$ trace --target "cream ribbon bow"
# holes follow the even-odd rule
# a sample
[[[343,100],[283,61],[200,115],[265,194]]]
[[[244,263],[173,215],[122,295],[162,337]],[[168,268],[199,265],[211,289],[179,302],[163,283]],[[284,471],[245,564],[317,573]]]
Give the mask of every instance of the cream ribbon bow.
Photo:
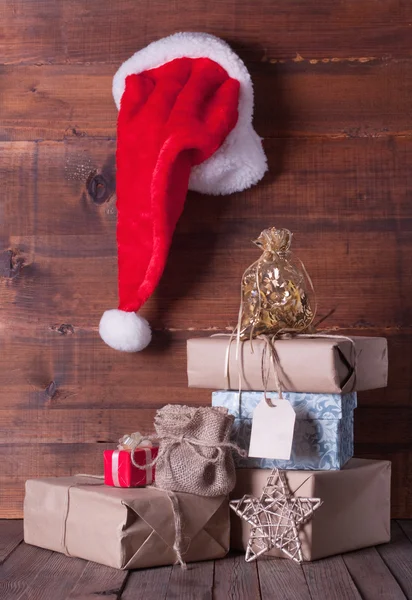
[[[135,461],[134,456],[134,452],[138,447],[147,448],[153,447],[153,444],[150,438],[144,436],[139,432],[135,432],[133,433],[124,435],[119,439],[118,450],[127,450],[131,452],[131,461],[134,466],[142,470],[142,465],[138,465]],[[143,466],[143,470],[148,467]]]

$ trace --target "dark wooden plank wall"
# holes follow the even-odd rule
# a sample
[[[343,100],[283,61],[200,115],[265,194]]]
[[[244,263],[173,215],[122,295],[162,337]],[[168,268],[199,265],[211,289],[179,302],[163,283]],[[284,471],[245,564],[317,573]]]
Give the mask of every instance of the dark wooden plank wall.
[[[355,420],[357,456],[389,458],[393,461],[393,517],[412,517],[411,297],[412,285],[412,109],[412,4],[405,0],[295,0],[224,0],[220,2],[151,0],[96,1],[11,0],[1,5],[2,51],[1,163],[0,330],[1,441],[0,500],[2,518],[21,516],[24,480],[29,477],[81,472],[101,472],[101,452],[131,428],[150,432],[154,410],[166,402],[209,403],[210,392],[186,389],[185,344],[187,337],[229,329],[236,320],[240,274],[258,255],[249,241],[267,225],[287,226],[295,232],[294,248],[309,269],[320,299],[319,316],[336,309],[326,323],[335,331],[388,336],[390,349],[389,389],[360,394]],[[111,96],[111,78],[120,63],[150,41],[179,30],[209,31],[228,40],[250,68],[256,91],[256,128],[264,138],[271,171],[259,186],[235,196],[213,198],[191,193],[176,233],[170,259],[159,289],[143,311],[155,328],[155,341],[145,352],[134,355],[118,354],[101,343],[96,329],[103,310],[116,306],[115,189],[115,109]]]

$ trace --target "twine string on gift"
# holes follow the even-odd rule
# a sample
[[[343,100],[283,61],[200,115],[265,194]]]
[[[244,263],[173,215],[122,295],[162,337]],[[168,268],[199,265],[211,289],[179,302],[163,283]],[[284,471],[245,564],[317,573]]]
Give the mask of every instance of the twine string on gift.
[[[283,399],[282,387],[279,376],[280,366],[280,361],[272,339],[263,334],[257,337],[265,342],[261,358],[261,376],[264,388],[264,398],[267,405],[274,406],[267,397],[268,385],[270,374],[270,369],[272,365],[275,379],[275,384],[279,399]],[[269,354],[269,360],[267,360],[267,354]]]
[[[281,328],[276,332],[272,334],[261,334],[256,337],[265,341],[264,349],[262,353],[261,364],[261,369],[262,381],[264,388],[264,398],[269,407],[273,405],[267,397],[267,386],[270,374],[270,366],[272,363],[275,379],[276,391],[278,392],[279,400],[283,398],[281,385],[279,376],[280,362],[273,342],[286,334],[299,335],[299,331],[309,330],[313,323],[317,310],[318,304],[313,282],[303,262],[300,258],[296,257],[305,276],[309,284],[314,300],[314,307],[311,313],[310,321],[305,325],[304,329],[297,330],[288,328]],[[243,289],[241,285],[241,298],[237,325],[235,329],[237,342],[236,355],[236,360],[238,361],[240,345],[240,340],[242,324],[242,319],[244,302],[243,297]],[[259,315],[261,310],[261,297],[263,293],[260,285],[259,268],[264,259],[264,252],[256,263],[256,285],[258,296],[258,310],[257,314]],[[251,345],[251,351],[254,352],[253,345],[253,336],[255,324],[253,322],[250,332],[249,340]],[[240,385],[239,386],[239,396],[242,377],[242,371],[238,369]],[[245,276],[250,267],[245,270],[240,281],[243,282]],[[269,353],[269,365],[266,357]]]
[[[150,448],[153,446],[152,439],[153,436],[144,436],[139,432],[135,432],[131,434],[125,434],[119,439],[118,450],[126,450],[130,451],[130,455],[133,466],[141,470],[147,470],[154,465],[149,466],[145,465],[146,466],[139,465],[136,461],[134,456],[136,449],[141,448]]]
[[[185,443],[191,446],[196,453],[200,458],[204,458],[210,463],[216,463],[220,458],[224,449],[232,449],[239,453],[242,457],[246,456],[246,452],[240,448],[237,444],[226,441],[209,443],[209,442],[192,437],[187,436],[184,434],[178,436],[171,433],[164,436],[149,436],[150,439],[161,443],[157,456],[150,462],[144,465],[134,465],[141,470],[146,470],[153,467],[162,458],[168,459],[173,448],[177,445]],[[215,457],[204,457],[198,448],[203,447],[210,449],[215,449],[216,453]]]
[[[318,338],[322,339],[341,340],[345,340],[350,342],[351,354],[351,359],[350,363],[352,367],[353,384],[352,389],[356,389],[357,362],[357,355],[355,341],[351,337],[344,335],[329,334],[326,332],[320,332],[318,333],[307,333],[309,334],[302,333],[295,336],[291,336],[289,337],[306,338],[311,338],[315,339]]]
[[[356,366],[357,358],[355,344],[354,340],[348,336],[328,334],[326,332],[322,333],[306,333],[288,332],[284,331],[269,335],[261,334],[255,339],[260,339],[264,341],[264,347],[261,358],[261,372],[264,389],[264,394],[265,400],[270,407],[272,405],[267,396],[268,383],[270,375],[270,368],[273,367],[273,372],[275,380],[276,391],[278,392],[279,399],[283,398],[282,392],[281,375],[282,366],[276,348],[276,341],[279,340],[309,338],[332,339],[343,339],[350,342],[352,351],[351,362],[353,366],[353,373],[354,381],[356,378]],[[267,360],[267,354],[269,354],[269,360]]]
[[[356,385],[357,356],[355,342],[351,337],[343,335],[331,334],[326,332],[299,333],[295,331],[289,331],[283,330],[271,335],[261,334],[255,338],[264,341],[264,347],[261,357],[261,366],[262,382],[266,403],[270,402],[266,397],[270,375],[270,370],[272,366],[275,382],[275,391],[279,394],[279,398],[282,398],[283,387],[281,381],[281,375],[282,369],[276,346],[276,341],[290,339],[294,338],[299,339],[303,338],[316,339],[347,340],[351,345],[351,360],[353,383],[352,389],[355,389]],[[226,383],[226,389],[231,389],[230,384],[230,359],[232,346],[236,330],[239,332],[237,327],[231,334],[220,333],[212,335],[211,337],[228,337],[229,339],[225,354],[224,371],[224,375]],[[245,380],[243,353],[238,351],[241,346],[241,341],[239,336],[237,336],[236,360],[239,379],[238,393],[240,405],[240,397],[242,389],[242,380]],[[252,340],[251,345],[251,352],[254,352]],[[238,359],[240,354],[241,360]]]
[[[170,435],[166,437],[160,438],[164,445],[162,448],[164,454],[169,455],[174,446],[178,444],[185,443],[189,444],[201,458],[204,458],[202,454],[196,448],[203,447],[216,450],[216,454],[215,458],[207,457],[207,461],[210,463],[216,463],[220,458],[224,449],[231,449],[235,451],[243,457],[246,456],[246,452],[240,448],[237,444],[225,441],[208,443],[210,442],[186,436],[184,434],[179,436]],[[155,460],[156,460],[160,457],[158,456]]]
[[[275,385],[280,399],[283,398],[283,391],[278,372],[280,368],[280,361],[273,342],[278,336],[278,333],[271,336],[261,334],[256,339],[264,340],[264,346],[261,358],[261,376],[264,389],[264,399],[269,406],[272,406],[271,400],[267,398],[268,384],[270,376],[270,369],[272,364],[275,381]],[[239,332],[239,326],[230,334],[214,334],[210,337],[229,337],[228,344],[225,352],[224,373],[226,384],[226,389],[231,389],[230,382],[230,354],[235,332],[237,331],[236,346],[236,359],[238,367],[238,386],[237,390],[239,407],[241,402],[242,384],[242,378],[245,379],[244,372],[244,367],[243,352],[239,350],[241,346],[241,342]],[[253,344],[253,340],[251,340],[251,352],[254,353]],[[269,356],[269,361],[266,357]]]
[[[175,537],[173,548],[175,552],[177,561],[180,565],[182,569],[187,570],[187,565],[182,556],[186,553],[191,542],[190,538],[183,535],[183,531],[182,516],[177,496],[174,492],[170,490],[166,492],[170,500],[172,507],[174,519]]]
[[[259,259],[250,267],[245,270],[241,278],[241,288],[240,301],[237,324],[231,334],[214,334],[212,337],[223,335],[230,337],[228,345],[226,349],[224,369],[225,379],[227,383],[227,389],[231,389],[230,384],[230,357],[231,347],[234,337],[236,337],[236,359],[238,366],[238,394],[239,406],[241,401],[242,381],[242,376],[244,376],[243,361],[243,354],[240,350],[241,346],[242,318],[244,306],[243,289],[242,284],[246,274],[251,268],[255,267],[257,296],[258,296],[258,308],[257,315],[261,312],[262,293],[259,275],[259,268],[264,259],[264,252]],[[270,335],[264,334],[257,335],[257,339],[263,339],[265,344],[261,359],[261,369],[262,381],[264,389],[264,399],[269,406],[273,406],[271,402],[267,397],[268,385],[270,374],[270,366],[272,365],[275,378],[276,391],[278,392],[279,399],[283,399],[282,388],[279,375],[280,363],[278,355],[274,345],[275,339],[281,339],[283,335],[287,335],[292,334],[299,335],[298,330],[282,328],[275,333]],[[313,282],[301,258],[295,257],[299,263],[303,273],[307,280],[314,299],[314,308],[309,322],[302,331],[308,330],[312,326],[317,310],[318,304]],[[252,353],[254,352],[253,343],[253,336],[255,323],[251,325],[249,339]],[[269,361],[266,359],[269,354]]]
[[[228,441],[217,441],[213,442],[183,433],[178,434],[171,431],[176,424],[174,420],[174,415],[169,415],[165,420],[159,435],[153,435],[144,437],[138,432],[129,435],[125,435],[120,438],[118,448],[130,451],[132,459],[135,450],[139,448],[148,450],[154,441],[160,443],[158,454],[155,458],[144,465],[140,465],[132,460],[133,464],[140,470],[149,470],[162,458],[169,465],[173,464],[169,455],[176,446],[187,444],[195,451],[197,456],[209,464],[216,464],[222,457],[224,449],[232,449],[238,451],[243,457],[246,453],[235,444]],[[184,521],[177,496],[172,489],[164,488],[156,486],[158,490],[166,493],[171,503],[175,532],[173,547],[176,557],[176,562],[180,564],[182,568],[186,570],[186,564],[183,557],[187,552],[191,542],[190,538],[184,535],[183,527]],[[210,457],[202,455],[201,448],[212,449],[215,456]]]
[[[67,523],[70,510],[70,492],[72,488],[82,486],[84,485],[89,486],[98,486],[105,485],[101,482],[105,477],[100,475],[80,474],[76,474],[75,477],[85,477],[99,480],[99,483],[83,482],[76,482],[68,486],[67,491],[65,498],[65,507],[63,521],[62,534],[61,545],[63,552],[66,556],[70,557],[72,556],[69,551],[67,545]]]
[[[175,537],[173,547],[176,557],[176,561],[180,564],[182,569],[187,569],[187,566],[182,556],[186,553],[191,542],[191,538],[184,536],[183,527],[182,516],[177,496],[173,491],[160,490],[167,494],[170,500],[172,508],[175,530]],[[70,509],[70,505],[71,497],[70,493],[72,488],[84,486],[100,486],[104,485],[103,480],[104,476],[99,475],[85,474],[79,473],[74,477],[84,477],[99,480],[99,483],[85,482],[77,481],[67,487],[67,493],[65,497],[65,506],[63,522],[61,545],[64,554],[69,557],[72,557],[67,545],[67,525]]]
[[[283,396],[282,392],[281,373],[282,369],[279,357],[276,348],[276,340],[299,339],[318,339],[345,340],[350,342],[351,346],[351,363],[353,370],[353,376],[354,380],[353,387],[355,387],[356,381],[357,353],[354,340],[350,337],[342,335],[329,334],[325,332],[313,333],[304,334],[306,333],[288,332],[284,331],[269,335],[262,334],[256,338],[263,340],[265,344],[261,359],[261,364],[262,380],[264,388],[264,394],[266,402],[271,406],[270,402],[266,397],[271,365],[273,366],[273,372],[275,379],[276,390],[281,400]],[[269,355],[269,361],[266,359],[268,353]]]
[[[169,404],[157,411],[155,418],[155,428],[159,443],[156,471],[156,486],[168,490],[191,493],[206,497],[227,495],[235,486],[235,469],[231,449],[243,455],[244,451],[230,441],[231,430],[234,418],[225,407],[194,407]]]

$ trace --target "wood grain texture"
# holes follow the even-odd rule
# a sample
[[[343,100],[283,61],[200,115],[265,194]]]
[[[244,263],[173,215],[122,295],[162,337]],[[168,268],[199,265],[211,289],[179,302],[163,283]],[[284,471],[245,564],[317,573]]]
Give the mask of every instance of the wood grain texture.
[[[103,450],[113,448],[113,444],[98,443],[90,444],[57,444],[7,445],[0,445],[0,459],[8,461],[8,467],[2,474],[3,480],[0,490],[0,506],[5,518],[14,518],[23,516],[24,483],[27,478],[72,475],[79,473],[84,473],[101,475],[103,471]]]
[[[73,586],[84,570],[87,562],[79,558],[69,557],[56,553],[51,553],[49,559],[41,566],[37,564],[37,553],[34,558],[34,562],[38,569],[30,580],[26,578],[25,573],[17,575],[11,582],[13,587],[21,577],[25,583],[24,588],[20,594],[9,596],[15,600],[65,600]],[[4,598],[8,600],[7,594]]]
[[[281,152],[277,140],[268,140],[266,147],[270,163],[276,169],[282,160],[282,172],[275,178],[269,174],[260,186],[225,198],[189,194],[185,210],[177,229],[167,266],[159,287],[143,312],[157,328],[198,329],[231,327],[237,319],[239,278],[246,268],[259,254],[248,240],[270,224],[287,225],[295,234],[294,250],[305,260],[319,297],[319,316],[336,309],[327,325],[342,327],[409,327],[411,322],[410,298],[412,283],[411,245],[412,205],[408,199],[411,180],[412,142],[408,137],[395,140],[289,140]],[[3,277],[0,283],[11,327],[42,322],[49,328],[57,323],[69,323],[76,327],[96,327],[104,309],[117,305],[117,299],[114,194],[108,202],[96,205],[85,189],[86,180],[99,168],[110,183],[114,178],[114,143],[84,140],[79,142],[6,145],[6,197],[4,211],[6,219],[5,250],[12,249],[21,260],[16,275]]]
[[[165,404],[156,392],[151,390],[151,408],[134,408],[131,396],[129,408],[120,408],[91,409],[74,406],[61,410],[56,399],[56,406],[50,405],[31,410],[0,410],[0,432],[6,433],[8,425],[16,426],[16,430],[13,434],[13,444],[39,444],[104,443],[116,444],[123,431],[137,428],[144,434],[154,434],[153,421],[156,410]],[[379,443],[387,446],[407,449],[412,443],[412,434],[408,408],[397,407],[395,418],[391,415],[395,412],[392,407],[366,407],[356,409],[356,439],[361,439],[364,446]],[[196,391],[192,391],[192,395],[187,404],[199,405],[199,400]],[[371,420],[378,431],[374,433],[369,430]],[[207,403],[210,403],[211,391],[207,391]],[[175,401],[182,402],[178,396]]]
[[[43,428],[44,434],[36,431],[18,430],[20,422],[31,418],[38,421],[52,422],[56,417],[44,415],[46,409],[65,410],[100,410],[99,417],[104,417],[104,411],[109,410],[107,419],[114,418],[115,409],[153,409],[167,402],[173,403],[206,404],[210,402],[212,390],[187,388],[186,364],[186,339],[192,336],[209,334],[211,332],[177,332],[155,331],[153,344],[144,353],[127,355],[113,352],[100,342],[97,331],[85,331],[76,327],[73,335],[65,336],[43,328],[28,329],[27,334],[16,327],[14,340],[11,336],[3,345],[4,352],[0,354],[0,384],[3,392],[7,397],[7,405],[0,409],[0,430],[4,437],[12,433],[8,428],[8,418],[13,417],[15,439],[32,439],[56,434]],[[360,393],[358,397],[359,415],[367,408],[380,408],[384,412],[386,407],[388,418],[396,421],[396,409],[403,408],[403,418],[408,418],[407,410],[410,405],[411,375],[410,371],[411,349],[408,336],[405,332],[392,334],[385,330],[349,330],[349,332],[376,335],[386,335],[389,339],[390,368],[389,373],[389,388]],[[382,422],[378,431],[370,431],[368,442],[379,442],[380,436],[392,435],[390,431],[382,431]],[[366,418],[354,425],[357,439],[361,443],[362,432],[369,427]],[[404,438],[409,435],[406,422],[400,425]],[[11,365],[9,356],[15,347],[18,354]],[[17,411],[36,411],[25,416]],[[168,379],[165,390],[164,378]],[[97,383],[104,380],[104,386]],[[161,366],[157,360],[161,356]],[[76,413],[83,420],[80,412]],[[89,428],[95,427],[91,422]]]
[[[302,567],[290,560],[263,558],[258,560],[258,567],[261,595],[262,600],[311,600],[311,597]]]
[[[56,435],[43,427],[44,434],[36,431],[17,430],[21,418],[23,424],[29,417],[15,411],[39,411],[31,413],[33,420],[51,422],[59,417],[45,416],[46,409],[66,410],[100,409],[100,419],[105,410],[109,411],[107,419],[114,418],[114,409],[153,409],[167,402],[173,403],[206,404],[210,402],[212,390],[187,388],[186,364],[186,337],[208,334],[205,332],[155,332],[154,341],[144,354],[126,355],[115,353],[102,344],[96,331],[88,332],[76,329],[75,335],[68,337],[35,329],[21,335],[16,327],[14,341],[11,337],[3,346],[5,352],[0,355],[0,384],[7,399],[7,405],[0,409],[0,430],[5,436],[11,433],[7,430],[8,416],[13,417],[16,439]],[[359,415],[365,414],[364,409],[380,409],[377,415],[387,414],[390,421],[396,421],[396,409],[401,408],[405,420],[410,404],[410,383],[408,335],[389,335],[383,330],[374,330],[371,335],[388,335],[391,361],[388,390],[378,390],[360,393],[358,399]],[[368,443],[379,442],[381,436],[392,436],[391,431],[368,431]],[[359,435],[368,428],[367,419],[363,419],[354,426]],[[407,422],[399,425],[404,439],[408,439]],[[9,356],[14,347],[18,349],[18,355],[12,365]],[[161,356],[161,365],[155,358]],[[163,377],[168,380],[166,389]],[[104,386],[98,383],[104,379]],[[357,434],[357,441],[363,442]]]
[[[0,520],[0,564],[4,562],[4,561],[23,540],[23,524],[21,520]]]
[[[101,452],[130,428],[151,432],[154,410],[167,402],[196,405],[210,403],[210,390],[187,390],[185,344],[188,337],[230,330],[237,317],[240,274],[259,256],[250,241],[267,225],[287,226],[295,233],[294,250],[305,262],[319,297],[319,317],[335,311],[324,324],[335,332],[388,336],[390,368],[388,389],[361,393],[355,418],[355,447],[357,456],[392,458],[392,507],[394,517],[412,516],[411,390],[412,386],[412,201],[412,147],[410,98],[412,91],[411,3],[395,0],[295,1],[292,10],[289,0],[224,0],[211,6],[202,0],[190,2],[158,0],[87,1],[12,0],[0,6],[3,52],[0,73],[3,93],[0,139],[2,195],[0,202],[0,391],[0,450],[5,467],[0,475],[0,516],[20,517],[25,478],[80,472],[101,472]],[[271,171],[257,187],[225,198],[189,193],[162,281],[143,312],[154,328],[154,342],[145,352],[131,356],[113,352],[100,341],[97,330],[102,311],[117,306],[115,154],[116,111],[111,96],[111,77],[121,62],[150,41],[179,30],[209,31],[228,40],[248,65],[255,85],[255,126],[264,139]]]
[[[244,598],[256,599],[260,597],[259,583],[256,562],[248,563],[244,560],[244,554],[232,553],[223,560],[215,561],[213,591],[213,600],[241,600]]]
[[[397,582],[375,548],[367,548],[367,549],[342,555],[343,560],[357,588],[361,594],[363,600],[405,600],[406,597],[399,586]]]
[[[328,600],[363,600],[357,589],[355,584],[352,579],[341,556],[335,556],[310,563],[306,563],[302,565],[309,591],[312,598],[328,598]]]
[[[412,542],[412,522],[408,520],[402,519],[397,521],[397,523],[409,540]]]
[[[391,531],[391,543],[377,546],[377,550],[401,588],[407,598],[412,598],[412,579],[411,542],[396,522],[392,522]]]
[[[3,600],[16,600],[27,594],[31,583],[40,571],[52,557],[53,553],[51,551],[37,548],[23,543],[10,555],[8,560],[4,564],[0,566],[0,595]]]
[[[412,18],[412,10],[409,2],[363,0],[357,3],[347,0],[337,3],[327,0],[320,0],[315,4],[302,0],[294,3],[292,11],[289,0],[262,0],[252,4],[247,0],[217,2],[212,7],[204,0],[194,0],[189,3],[179,0],[171,3],[166,0],[154,0],[139,2],[124,0],[105,6],[105,11],[98,0],[76,0],[72,2],[40,0],[34,3],[29,0],[13,0],[2,7],[1,19],[4,24],[4,59],[6,63],[122,62],[138,49],[156,39],[178,31],[205,31],[227,39],[237,50],[261,60],[280,59],[335,59],[368,61],[375,57],[384,58],[411,56],[409,24]]]
[[[298,600],[359,598],[357,588],[365,600],[401,600],[411,596],[403,594],[397,580],[404,581],[408,576],[412,554],[412,546],[395,524],[393,541],[379,549],[385,550],[389,565],[396,565],[393,574],[374,548],[370,548],[301,566],[284,559],[262,558],[256,563],[246,563],[243,556],[232,553],[220,560],[188,565],[188,570],[184,571],[174,565],[126,572],[23,544],[10,554],[0,569],[0,591],[2,600],[42,599],[69,600],[91,600],[98,597],[113,600],[157,600],[189,598],[195,600],[219,599],[240,600]],[[0,531],[0,548],[5,548],[9,536],[9,529],[2,527]],[[410,530],[411,521],[402,521],[404,527]]]
[[[24,483],[27,478],[53,476],[81,473],[101,474],[103,469],[103,450],[113,448],[116,444],[120,428],[113,425],[111,431],[112,437],[88,443],[62,443],[61,441],[53,443],[44,443],[34,440],[30,443],[14,444],[12,434],[9,434],[10,444],[0,445],[0,459],[4,464],[2,485],[0,489],[0,504],[4,518],[18,518],[22,516],[24,489]],[[376,409],[371,409],[369,417],[370,428],[376,431],[376,442],[367,444],[355,441],[355,456],[359,457],[392,460],[392,516],[396,518],[408,514],[412,503],[410,479],[408,474],[412,472],[412,458],[410,450],[410,444],[384,443],[388,430],[393,433],[394,429],[389,429],[381,419],[376,420]],[[77,426],[71,418],[67,425],[61,424],[68,438],[71,432],[86,430],[93,431],[94,426],[83,423],[79,416],[83,409],[81,408],[72,412],[78,415],[79,424]],[[145,433],[152,430],[150,421],[146,421],[147,430],[144,425],[144,420],[137,417],[136,421],[131,421],[126,431],[137,429]],[[99,411],[96,411],[95,423],[99,424]],[[41,421],[41,412],[38,418],[37,423]],[[93,413],[89,412],[88,415],[93,419]]]
[[[165,600],[174,600],[177,598],[180,600],[193,600],[193,594],[195,589],[195,598],[201,600],[212,600],[213,594],[214,560],[189,564],[187,570],[182,570],[180,565],[174,565],[169,580]]]
[[[87,563],[81,575],[75,583],[67,596],[65,596],[65,600],[95,600],[100,597],[106,600],[118,600],[129,574],[129,572],[112,568],[92,562]],[[64,563],[64,570],[67,563]]]
[[[173,568],[172,566],[167,566],[150,569],[140,570],[131,572],[121,596],[121,600],[148,600],[151,598],[158,600],[165,600],[171,575]]]
[[[313,65],[305,61],[280,63],[262,62],[258,63],[248,62],[255,90],[255,111],[254,124],[259,134],[267,138],[322,136],[357,138],[372,138],[411,134],[409,99],[412,93],[412,59],[404,59],[399,61],[341,62],[330,62]],[[117,111],[111,93],[112,78],[119,64],[103,63],[95,64],[42,65],[6,66],[3,71],[4,90],[0,139],[8,141],[82,139],[89,137],[115,138]]]

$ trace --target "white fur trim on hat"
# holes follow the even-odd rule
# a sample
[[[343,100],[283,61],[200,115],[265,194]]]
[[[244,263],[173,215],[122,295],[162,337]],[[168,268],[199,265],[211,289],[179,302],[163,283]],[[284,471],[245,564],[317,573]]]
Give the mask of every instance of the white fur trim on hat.
[[[150,343],[152,335],[150,327],[147,320],[133,312],[128,312],[116,309],[112,309],[104,312],[99,325],[99,333],[104,342],[114,349],[127,352],[137,352],[144,349]]]
[[[257,183],[267,170],[267,161],[261,143],[261,139],[252,127],[253,107],[253,88],[250,75],[243,62],[224,41],[212,35],[204,33],[183,32],[155,41],[136,53],[121,65],[113,78],[113,96],[118,110],[125,87],[125,79],[129,75],[158,67],[174,59],[183,57],[196,58],[206,57],[220,64],[230,76],[240,82],[239,115],[237,123],[222,145],[208,160],[192,169],[188,189],[209,194],[226,194],[244,190]]]

